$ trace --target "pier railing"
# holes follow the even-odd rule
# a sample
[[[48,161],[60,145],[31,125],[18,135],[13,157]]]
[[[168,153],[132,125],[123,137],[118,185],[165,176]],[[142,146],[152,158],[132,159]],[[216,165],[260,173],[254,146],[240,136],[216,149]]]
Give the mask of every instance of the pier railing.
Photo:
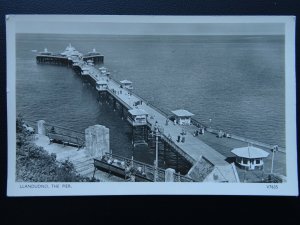
[[[126,165],[130,165],[138,171],[147,175],[148,177],[149,178],[154,181],[155,167],[151,165],[144,163],[131,159],[126,158],[121,156],[110,153],[106,153],[106,155],[120,161],[125,163]],[[194,180],[190,178],[177,173],[174,173],[174,181],[177,182],[194,182]],[[157,182],[164,182],[165,180],[165,170],[160,168],[157,168],[156,172],[157,174]]]
[[[129,109],[133,108],[125,102],[114,93],[111,89],[107,89],[107,92],[114,96],[116,98],[117,98],[118,101],[122,104],[128,109]]]
[[[160,133],[161,138],[168,144],[173,148],[183,157],[193,165],[196,161],[188,154],[185,152],[179,147],[174,143],[174,140],[172,140],[166,136],[164,134]]]
[[[49,137],[50,141],[58,142],[62,144],[70,145],[78,147],[83,147],[85,144],[85,133],[83,132],[76,131],[76,130],[48,123],[44,123],[45,131],[45,135]],[[37,131],[38,130],[37,125],[37,121],[27,120],[27,118],[24,122],[32,127]]]
[[[268,144],[262,142],[247,138],[236,135],[230,132],[220,128],[220,129],[213,128],[206,125],[193,118],[191,120],[192,124],[196,126],[197,127],[201,127],[205,128],[205,130],[213,134],[219,135],[218,134],[220,130],[226,134],[230,134],[229,135],[230,138],[254,145],[261,147],[263,147],[271,150],[272,149],[274,148],[274,145]],[[278,151],[285,153],[285,148],[282,147],[278,147]]]

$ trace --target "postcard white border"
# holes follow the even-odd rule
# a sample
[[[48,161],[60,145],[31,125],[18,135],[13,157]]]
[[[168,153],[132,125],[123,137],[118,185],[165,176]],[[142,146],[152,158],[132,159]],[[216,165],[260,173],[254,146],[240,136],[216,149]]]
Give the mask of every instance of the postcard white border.
[[[86,195],[251,195],[294,196],[298,195],[297,155],[296,132],[296,93],[295,70],[295,16],[118,16],[76,15],[7,15],[6,20],[7,56],[7,83],[8,147],[8,169],[7,192],[7,196],[63,196]],[[16,60],[16,41],[15,37],[17,32],[24,32],[24,24],[29,25],[25,28],[30,33],[41,33],[40,24],[45,23],[51,24],[51,29],[42,33],[61,33],[61,30],[55,29],[55,25],[63,23],[67,26],[72,26],[80,24],[84,28],[86,24],[92,23],[107,24],[117,23],[144,24],[157,24],[161,23],[172,24],[191,24],[206,23],[210,24],[225,23],[231,24],[238,23],[242,24],[277,23],[281,23],[285,24],[285,91],[286,138],[287,182],[278,184],[226,183],[130,183],[124,182],[90,183],[24,183],[15,181],[15,169],[16,129],[15,125],[16,111],[16,100],[15,96],[16,90],[15,82],[16,70],[15,66]],[[79,30],[81,34],[85,33],[87,34],[94,33],[88,28]],[[31,188],[24,188],[24,184],[33,184],[37,186]],[[54,188],[52,184],[59,184],[59,188]],[[68,186],[63,184],[70,184],[69,188],[64,188]]]

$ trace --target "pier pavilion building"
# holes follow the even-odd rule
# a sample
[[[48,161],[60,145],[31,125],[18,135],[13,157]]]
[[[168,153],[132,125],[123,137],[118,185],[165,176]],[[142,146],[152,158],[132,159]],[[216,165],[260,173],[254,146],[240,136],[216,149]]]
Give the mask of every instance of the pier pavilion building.
[[[39,52],[40,55],[52,55],[53,53],[48,51],[48,50],[46,47],[43,52]]]
[[[108,87],[108,82],[106,80],[102,79],[100,81],[99,79],[96,83],[96,89],[99,91],[106,91]]]
[[[70,43],[69,46],[68,45],[64,52],[61,53],[61,56],[68,57],[74,56],[79,57],[80,57],[83,55],[75,49]]]
[[[132,82],[128,80],[124,80],[120,81],[120,82],[124,88],[129,89],[127,90],[132,90],[133,89]]]
[[[148,114],[145,110],[141,109],[132,109],[127,112],[129,112],[129,116],[128,119],[130,123],[134,126],[145,125],[147,125],[147,118]]]
[[[195,114],[193,114],[188,111],[183,109],[178,109],[180,110],[175,110],[171,112],[175,115],[175,119],[177,123],[177,124],[182,125],[190,125],[191,123],[191,117]]]
[[[248,170],[262,169],[264,164],[263,161],[264,158],[268,157],[269,153],[259,148],[251,146],[246,147],[236,148],[231,151],[235,156],[236,154],[236,163],[243,168],[247,169]]]

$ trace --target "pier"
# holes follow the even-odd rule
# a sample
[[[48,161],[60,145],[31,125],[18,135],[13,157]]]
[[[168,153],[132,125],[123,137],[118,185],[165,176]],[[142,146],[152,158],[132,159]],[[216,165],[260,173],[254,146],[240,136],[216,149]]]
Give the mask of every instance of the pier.
[[[231,177],[238,177],[235,168],[231,170],[234,161],[229,160],[234,157],[230,152],[231,149],[253,145],[261,148],[269,153],[273,153],[273,146],[241,137],[208,127],[192,118],[190,119],[188,124],[178,124],[175,119],[171,119],[171,113],[167,113],[162,111],[133,92],[132,82],[125,80],[119,82],[113,79],[109,71],[105,67],[96,68],[96,63],[103,63],[104,57],[94,50],[86,55],[79,53],[73,46],[69,45],[63,53],[55,55],[46,51],[36,56],[37,63],[48,63],[66,65],[71,66],[81,77],[85,81],[90,83],[98,93],[99,99],[112,104],[114,110],[120,110],[122,118],[124,118],[132,125],[132,141],[134,146],[141,144],[148,144],[149,140],[149,136],[157,135],[164,146],[171,149],[189,162],[193,166],[197,165],[199,162],[207,164],[220,171],[224,171],[222,175],[227,182],[235,182],[231,180],[239,180]],[[285,149],[279,146],[276,150],[281,154],[276,163],[281,163],[285,157]],[[285,176],[285,168],[275,172]],[[267,158],[267,166],[271,163]],[[237,170],[240,174],[244,171]],[[204,132],[199,134],[199,131]]]
[[[63,52],[59,54],[53,54],[51,51],[50,53],[46,47],[43,52],[39,52],[39,53],[36,57],[37,64],[38,63],[46,63],[50,64],[67,65],[71,66],[76,60],[86,62],[90,60],[91,60],[95,63],[103,63],[104,61],[104,56],[99,53],[94,49],[93,50],[93,51],[88,53],[84,55],[80,53],[70,44],[69,45],[64,52]]]

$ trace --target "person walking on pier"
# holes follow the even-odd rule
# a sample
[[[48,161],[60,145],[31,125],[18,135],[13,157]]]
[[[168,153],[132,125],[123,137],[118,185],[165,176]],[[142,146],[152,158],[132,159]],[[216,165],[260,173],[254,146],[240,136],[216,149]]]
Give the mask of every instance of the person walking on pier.
[[[186,142],[185,141],[185,137],[183,136],[181,140],[182,143]]]

